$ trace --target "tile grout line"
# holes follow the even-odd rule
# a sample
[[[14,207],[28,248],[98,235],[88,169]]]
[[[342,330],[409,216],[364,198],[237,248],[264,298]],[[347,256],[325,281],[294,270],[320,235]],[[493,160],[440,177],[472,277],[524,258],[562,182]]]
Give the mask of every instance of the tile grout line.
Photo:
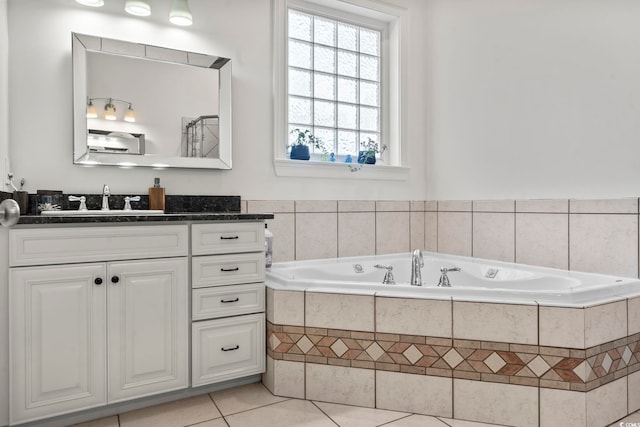
[[[317,405],[315,401],[310,400],[306,400],[309,402],[314,406],[324,415],[333,423],[337,426],[340,427],[340,425],[328,414]]]

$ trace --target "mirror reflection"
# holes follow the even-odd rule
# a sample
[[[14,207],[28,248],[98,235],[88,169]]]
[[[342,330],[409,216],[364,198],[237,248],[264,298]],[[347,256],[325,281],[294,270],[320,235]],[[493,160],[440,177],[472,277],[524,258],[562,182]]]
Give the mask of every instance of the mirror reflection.
[[[103,165],[208,168],[231,169],[231,64],[230,59],[122,41],[77,34],[73,34],[74,102],[74,162],[78,164]]]

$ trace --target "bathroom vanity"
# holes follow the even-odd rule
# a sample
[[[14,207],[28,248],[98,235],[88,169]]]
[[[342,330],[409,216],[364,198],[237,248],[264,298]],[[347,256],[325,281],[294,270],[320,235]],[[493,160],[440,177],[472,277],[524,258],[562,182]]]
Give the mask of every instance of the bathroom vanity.
[[[180,390],[208,392],[207,386],[262,373],[265,367],[264,220],[273,217],[268,214],[205,213],[144,216],[23,217],[18,225],[9,230],[9,404],[10,426]]]

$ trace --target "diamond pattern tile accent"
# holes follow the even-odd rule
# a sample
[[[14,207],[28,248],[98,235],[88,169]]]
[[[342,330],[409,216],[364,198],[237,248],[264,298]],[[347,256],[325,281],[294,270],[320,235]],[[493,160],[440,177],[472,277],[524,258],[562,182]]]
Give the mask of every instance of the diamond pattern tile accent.
[[[305,354],[309,352],[314,345],[312,341],[305,335],[303,335],[299,341],[297,343],[298,348]]]
[[[480,341],[451,340],[435,337],[420,337],[398,334],[377,334],[345,330],[330,331],[319,328],[302,328],[285,325],[274,325],[267,321],[267,346],[272,357],[288,360],[303,361],[369,369],[380,369],[424,375],[425,370],[434,369],[433,375],[451,376],[493,382],[509,382],[526,386],[554,388],[567,390],[571,382],[571,390],[592,390],[625,375],[627,366],[631,368],[638,365],[640,356],[640,335],[631,336],[617,346],[612,342],[581,351],[569,348],[551,348]]]
[[[537,356],[527,365],[532,372],[537,376],[540,377],[546,373],[551,367],[549,365],[541,356]]]
[[[404,357],[412,364],[415,364],[419,359],[423,357],[423,354],[413,345],[410,346],[410,347],[406,349],[403,353]]]
[[[622,354],[622,360],[624,361],[625,365],[628,365],[631,358],[633,354],[632,353],[628,346],[626,346],[623,353]]]
[[[484,360],[484,363],[495,373],[499,371],[500,369],[506,365],[506,362],[495,352],[493,352],[489,357]]]
[[[372,344],[365,350],[368,355],[375,361],[376,361],[382,356],[386,353],[385,352],[378,344],[378,343],[375,342]]]
[[[348,348],[341,339],[338,339],[335,343],[330,346],[332,347],[330,347],[335,354],[339,357],[341,357],[344,353],[348,351]]]
[[[271,334],[269,341],[270,347],[273,351],[274,350],[281,344],[281,342],[275,334]]]
[[[453,348],[451,348],[443,357],[443,358],[448,365],[453,369],[457,366],[464,360],[457,351]]]

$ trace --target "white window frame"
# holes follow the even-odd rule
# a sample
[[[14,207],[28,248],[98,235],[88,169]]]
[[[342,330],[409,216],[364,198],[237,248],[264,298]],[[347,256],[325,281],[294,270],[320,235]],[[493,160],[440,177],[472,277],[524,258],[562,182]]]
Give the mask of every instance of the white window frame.
[[[274,140],[274,165],[277,176],[372,179],[389,180],[408,180],[409,170],[407,166],[406,142],[404,137],[406,133],[406,71],[408,40],[408,9],[379,0],[273,0],[273,54]],[[288,11],[290,6],[295,9],[329,17],[339,20],[345,20],[366,26],[376,23],[378,28],[384,28],[381,44],[381,53],[386,58],[381,65],[381,81],[384,86],[381,92],[381,142],[388,146],[380,162],[375,165],[365,165],[356,173],[352,173],[346,163],[338,162],[331,162],[290,160],[287,156],[286,143],[288,135]]]

